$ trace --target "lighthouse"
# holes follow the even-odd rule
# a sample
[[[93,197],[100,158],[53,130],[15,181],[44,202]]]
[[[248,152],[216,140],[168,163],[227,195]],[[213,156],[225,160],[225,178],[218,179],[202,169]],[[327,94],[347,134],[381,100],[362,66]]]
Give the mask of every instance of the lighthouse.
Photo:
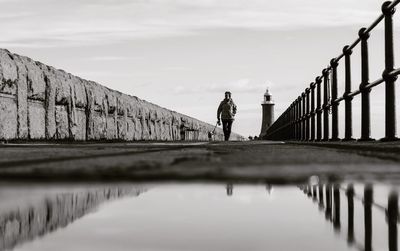
[[[266,134],[268,129],[272,124],[274,121],[274,103],[272,100],[271,95],[268,88],[267,89],[264,95],[264,100],[262,103],[262,123],[260,136],[261,140]]]

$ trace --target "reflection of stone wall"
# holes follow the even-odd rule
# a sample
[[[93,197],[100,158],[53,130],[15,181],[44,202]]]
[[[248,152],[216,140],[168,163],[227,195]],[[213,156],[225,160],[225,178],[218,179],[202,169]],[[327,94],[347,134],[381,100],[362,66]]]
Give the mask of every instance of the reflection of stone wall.
[[[51,140],[74,140],[78,141],[91,140],[122,140],[126,141],[139,140],[181,140],[187,129],[196,133],[186,133],[186,139],[208,140],[208,132],[213,131],[213,126],[195,119],[161,107],[135,97],[111,90],[94,82],[85,80],[65,72],[32,60],[29,58],[10,53],[6,50],[0,49],[0,139],[7,140],[12,139]],[[223,136],[222,130],[218,129],[215,139],[222,140]],[[232,139],[241,139],[239,135],[234,134]]]
[[[137,196],[146,190],[138,188],[104,188],[77,192],[68,192],[46,197],[34,205],[18,208],[9,212],[0,212],[0,250],[12,249],[17,245],[34,239],[38,237],[66,226],[76,220],[95,209],[103,202],[128,195]]]

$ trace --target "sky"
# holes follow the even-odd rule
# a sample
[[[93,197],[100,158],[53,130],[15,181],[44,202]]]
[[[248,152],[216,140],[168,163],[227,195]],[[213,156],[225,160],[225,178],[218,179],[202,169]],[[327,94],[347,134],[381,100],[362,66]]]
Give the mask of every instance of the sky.
[[[132,95],[210,123],[215,124],[217,107],[226,90],[230,90],[239,110],[232,130],[246,136],[259,134],[261,127],[261,103],[265,90],[268,86],[274,98],[276,117],[318,76],[331,59],[339,55],[344,45],[352,43],[356,39],[359,28],[370,25],[380,13],[381,0],[291,0],[281,1],[259,0],[71,0],[67,1],[47,0],[0,0],[0,47],[29,57],[122,92]],[[383,71],[383,28],[381,23],[371,35],[371,80],[377,79]],[[383,86],[379,86],[372,94],[372,136],[383,137],[383,107],[384,101]],[[360,84],[359,72],[359,52],[355,51],[353,58],[353,90]],[[359,136],[359,101],[356,97],[354,108],[354,135]],[[339,77],[339,94],[344,93],[343,74]],[[396,45],[396,61],[400,61],[400,46]],[[396,14],[395,25],[400,20],[400,14]],[[399,40],[400,31],[395,34],[395,41]],[[344,115],[341,108],[340,119]]]

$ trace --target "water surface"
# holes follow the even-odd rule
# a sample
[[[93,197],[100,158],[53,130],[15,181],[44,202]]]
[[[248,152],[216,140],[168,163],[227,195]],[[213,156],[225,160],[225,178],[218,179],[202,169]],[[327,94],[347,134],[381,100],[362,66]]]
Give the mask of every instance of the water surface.
[[[0,195],[0,247],[4,250],[59,250],[153,250],[334,250],[397,250],[397,220],[393,223],[393,200],[397,207],[397,186],[380,184],[366,185],[361,183],[323,184],[312,186],[303,185],[275,186],[264,184],[172,184],[127,184],[105,185],[2,185]],[[389,197],[392,205],[388,207]]]

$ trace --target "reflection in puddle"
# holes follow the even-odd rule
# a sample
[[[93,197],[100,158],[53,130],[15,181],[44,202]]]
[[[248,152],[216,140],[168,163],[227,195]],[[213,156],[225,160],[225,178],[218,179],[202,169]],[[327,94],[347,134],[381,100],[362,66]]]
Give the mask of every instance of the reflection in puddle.
[[[6,250],[11,249],[18,245],[57,230],[66,226],[94,210],[102,203],[126,196],[138,195],[146,190],[142,188],[128,187],[108,187],[86,188],[66,187],[62,188],[44,187],[27,187],[23,188],[19,187],[9,187],[1,186],[0,198],[0,250]]]
[[[379,184],[337,184],[286,186],[256,185],[241,185],[230,183],[228,184],[165,184],[96,186],[87,187],[65,186],[35,186],[23,187],[2,185],[0,195],[0,249],[21,250],[198,250],[391,250],[397,250],[398,199],[397,188]]]
[[[374,202],[374,186],[370,184],[362,185],[358,185],[359,189],[363,188],[363,191],[359,193],[356,192],[353,184],[341,185],[342,184],[327,185],[302,186],[301,189],[319,205],[320,210],[324,211],[325,219],[332,223],[334,229],[338,232],[347,232],[347,241],[350,246],[360,250],[398,250],[397,243],[398,236],[397,229],[397,225],[399,220],[398,201],[398,190],[391,187],[390,191],[387,186],[377,186],[379,202]],[[355,238],[355,212],[360,215],[363,215],[363,223],[364,229],[358,229],[357,232],[365,234],[359,238]],[[341,218],[341,212],[344,208],[347,219],[347,229],[342,229]],[[341,207],[342,199],[347,204],[347,208]],[[360,209],[355,211],[355,203],[359,203]],[[386,197],[387,203],[381,203]],[[374,249],[374,240],[378,240]],[[375,235],[373,235],[373,229],[375,229]]]

